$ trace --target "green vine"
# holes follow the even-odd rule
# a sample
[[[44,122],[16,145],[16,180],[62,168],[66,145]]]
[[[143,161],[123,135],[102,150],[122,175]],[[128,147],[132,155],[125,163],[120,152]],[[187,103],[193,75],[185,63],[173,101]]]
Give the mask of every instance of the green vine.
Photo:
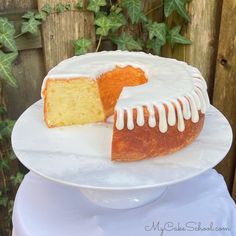
[[[114,44],[118,50],[123,50],[144,51],[159,55],[163,46],[169,44],[172,48],[177,44],[191,44],[190,40],[181,35],[182,24],[174,25],[171,29],[166,23],[166,19],[175,12],[183,19],[183,23],[190,22],[190,17],[186,10],[186,5],[190,0],[163,0],[164,3],[146,11],[143,10],[144,1],[140,0],[122,0],[118,1],[112,0],[89,0],[86,6],[83,0],[78,0],[77,4],[65,3],[67,4],[59,3],[54,6],[46,4],[38,11],[29,11],[22,16],[22,21],[20,31],[16,33],[15,26],[6,18],[0,17],[0,78],[10,86],[17,87],[17,82],[12,71],[13,63],[18,56],[18,52],[16,44],[16,39],[26,34],[30,34],[37,35],[41,24],[46,21],[48,16],[52,14],[60,14],[67,11],[91,11],[94,15],[94,24],[96,31],[97,40],[96,51],[100,51],[103,40],[108,40]],[[10,229],[10,216],[12,211],[13,201],[9,196],[14,196],[16,187],[19,185],[23,177],[22,173],[18,171],[15,173],[10,172],[14,157],[9,144],[10,136],[14,121],[6,119],[6,109],[0,106],[0,114],[2,118],[0,122],[0,145],[4,148],[4,152],[0,153],[0,173],[2,184],[0,187],[0,210],[5,209],[8,213],[7,221]],[[91,50],[93,43],[89,38],[82,37],[73,41],[73,45],[75,55],[81,55],[86,53]],[[152,13],[163,7],[164,9],[164,19],[160,22],[154,21],[148,16]],[[10,175],[9,180],[5,177]],[[135,34],[134,29],[138,29]]]

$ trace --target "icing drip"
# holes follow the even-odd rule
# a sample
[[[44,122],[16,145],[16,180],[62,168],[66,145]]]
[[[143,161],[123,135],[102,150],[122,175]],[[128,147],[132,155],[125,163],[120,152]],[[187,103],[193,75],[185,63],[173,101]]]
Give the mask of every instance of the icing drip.
[[[201,106],[201,112],[204,113],[205,113],[207,108],[205,100],[201,90],[197,87],[196,86],[195,90],[200,100]]]
[[[156,106],[158,110],[159,116],[159,129],[161,133],[163,133],[167,132],[168,128],[166,116],[166,113],[164,105],[160,104],[156,105]]]
[[[144,116],[143,107],[142,106],[138,106],[137,109],[137,125],[139,126],[143,126],[145,122],[144,120]]]
[[[176,109],[177,115],[178,124],[177,126],[179,131],[182,132],[184,131],[185,127],[183,116],[183,115],[180,103],[176,100],[171,101],[174,103]]]
[[[195,101],[192,95],[190,94],[186,97],[188,97],[190,105],[191,111],[192,119],[191,119],[193,123],[197,123],[199,120],[199,115],[197,107],[195,103]]]
[[[116,111],[117,113],[116,127],[118,130],[122,130],[124,127],[124,110],[123,109],[119,109]]]
[[[156,121],[154,108],[152,104],[150,105],[147,106],[147,107],[149,114],[149,118],[148,122],[149,126],[153,128],[154,127],[156,126]]]
[[[134,129],[133,113],[133,109],[128,109],[126,110],[127,114],[127,128],[130,130]]]
[[[196,93],[195,90],[192,94],[194,100],[198,111],[199,110],[201,109],[201,103],[199,97]]]
[[[174,126],[176,123],[176,116],[174,107],[172,103],[166,101],[165,104],[167,106],[168,110],[168,123],[170,126]]]
[[[185,120],[189,120],[191,117],[191,113],[188,99],[186,97],[182,97],[178,100],[180,100],[183,108],[183,116]]]

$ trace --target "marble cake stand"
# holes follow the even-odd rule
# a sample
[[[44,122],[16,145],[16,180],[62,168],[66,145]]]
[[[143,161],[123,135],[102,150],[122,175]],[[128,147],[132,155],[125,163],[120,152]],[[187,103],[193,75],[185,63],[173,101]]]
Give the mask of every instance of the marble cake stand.
[[[14,152],[23,165],[34,172],[48,179],[64,184],[78,187],[85,196],[93,202],[101,206],[118,209],[126,209],[141,206],[150,202],[156,199],[164,193],[167,186],[187,180],[202,173],[218,164],[226,155],[232,143],[232,130],[226,118],[215,108],[212,105],[206,115],[206,119],[204,127],[198,138],[189,146],[173,154],[163,157],[128,163],[113,163],[110,159],[112,132],[112,123],[102,123],[79,126],[64,127],[48,129],[44,123],[43,118],[43,102],[40,100],[27,109],[20,117],[15,124],[12,135],[12,143]]]

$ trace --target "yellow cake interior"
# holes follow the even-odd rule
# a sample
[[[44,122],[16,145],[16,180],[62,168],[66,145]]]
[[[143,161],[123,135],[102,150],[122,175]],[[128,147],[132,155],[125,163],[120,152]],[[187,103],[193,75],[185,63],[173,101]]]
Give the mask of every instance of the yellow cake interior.
[[[48,127],[66,126],[67,125],[92,123],[96,122],[103,121],[109,116],[113,114],[115,105],[120,94],[124,86],[133,86],[142,84],[147,82],[144,72],[141,69],[128,66],[122,68],[117,66],[116,68],[111,71],[104,73],[95,80],[87,78],[61,78],[59,79],[51,78],[47,80],[43,93],[44,101],[44,118]]]

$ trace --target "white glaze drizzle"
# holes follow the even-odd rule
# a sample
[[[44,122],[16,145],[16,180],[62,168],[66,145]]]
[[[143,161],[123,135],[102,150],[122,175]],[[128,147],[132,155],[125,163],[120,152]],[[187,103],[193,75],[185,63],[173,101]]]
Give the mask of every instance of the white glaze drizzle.
[[[168,110],[168,116],[167,120],[168,118],[168,123],[170,126],[174,126],[176,123],[176,115],[174,107],[172,103],[167,101],[166,101],[163,103],[167,106]]]
[[[122,109],[118,109],[117,111],[116,109],[117,116],[116,123],[116,127],[118,130],[122,130],[124,127],[124,110]]]
[[[191,117],[191,113],[189,103],[187,98],[186,97],[182,97],[178,99],[181,101],[183,108],[183,116],[185,120],[189,120]]]
[[[174,104],[176,109],[177,115],[177,119],[178,121],[177,126],[179,131],[182,132],[184,131],[185,127],[184,119],[183,117],[183,113],[181,107],[181,106],[178,100],[174,100],[172,101]]]
[[[177,124],[177,127],[180,132],[183,132],[185,128],[184,120],[191,120],[195,123],[199,121],[199,112],[205,113],[210,104],[207,92],[207,85],[199,70],[182,62],[173,59],[163,58],[140,52],[127,52],[116,51],[112,52],[108,52],[90,53],[83,56],[73,57],[62,62],[52,69],[45,78],[42,87],[42,97],[47,79],[60,79],[80,77],[91,79],[95,79],[102,73],[112,69],[117,65],[123,67],[129,65],[143,70],[148,79],[148,83],[138,86],[124,88],[116,105],[115,110],[117,118],[115,126],[119,131],[126,127],[130,130],[134,129],[135,123],[139,126],[143,126],[145,122],[144,115],[144,107],[146,106],[149,112],[148,123],[149,127],[154,127],[159,126],[160,132],[164,133],[168,131],[168,126],[173,126]],[[135,108],[137,112],[136,123],[133,113]],[[159,118],[159,122],[156,121],[156,114]],[[127,116],[126,123],[125,125],[125,113]],[[166,111],[164,106],[166,106],[168,111]]]
[[[136,108],[137,112],[137,125],[139,126],[143,126],[145,122],[144,119],[144,114],[143,107],[141,106],[139,106]]]
[[[134,124],[133,113],[133,109],[128,109],[126,110],[127,118],[127,127],[129,130],[133,130],[134,128]]]
[[[199,120],[199,115],[195,100],[194,99],[192,95],[190,94],[186,96],[188,97],[186,98],[188,98],[191,110],[191,119],[193,123],[197,123]]]
[[[201,90],[197,87],[196,86],[195,90],[200,100],[201,108],[201,113],[205,113],[207,109],[207,106],[203,95]]]
[[[161,133],[163,133],[167,132],[168,128],[166,116],[166,113],[165,108],[163,104],[155,104],[156,107],[158,111],[159,117],[159,129]]]
[[[148,122],[149,126],[153,128],[154,127],[156,126],[156,121],[155,112],[153,104],[149,104],[148,106],[147,104],[147,108],[149,113],[149,117]]]

